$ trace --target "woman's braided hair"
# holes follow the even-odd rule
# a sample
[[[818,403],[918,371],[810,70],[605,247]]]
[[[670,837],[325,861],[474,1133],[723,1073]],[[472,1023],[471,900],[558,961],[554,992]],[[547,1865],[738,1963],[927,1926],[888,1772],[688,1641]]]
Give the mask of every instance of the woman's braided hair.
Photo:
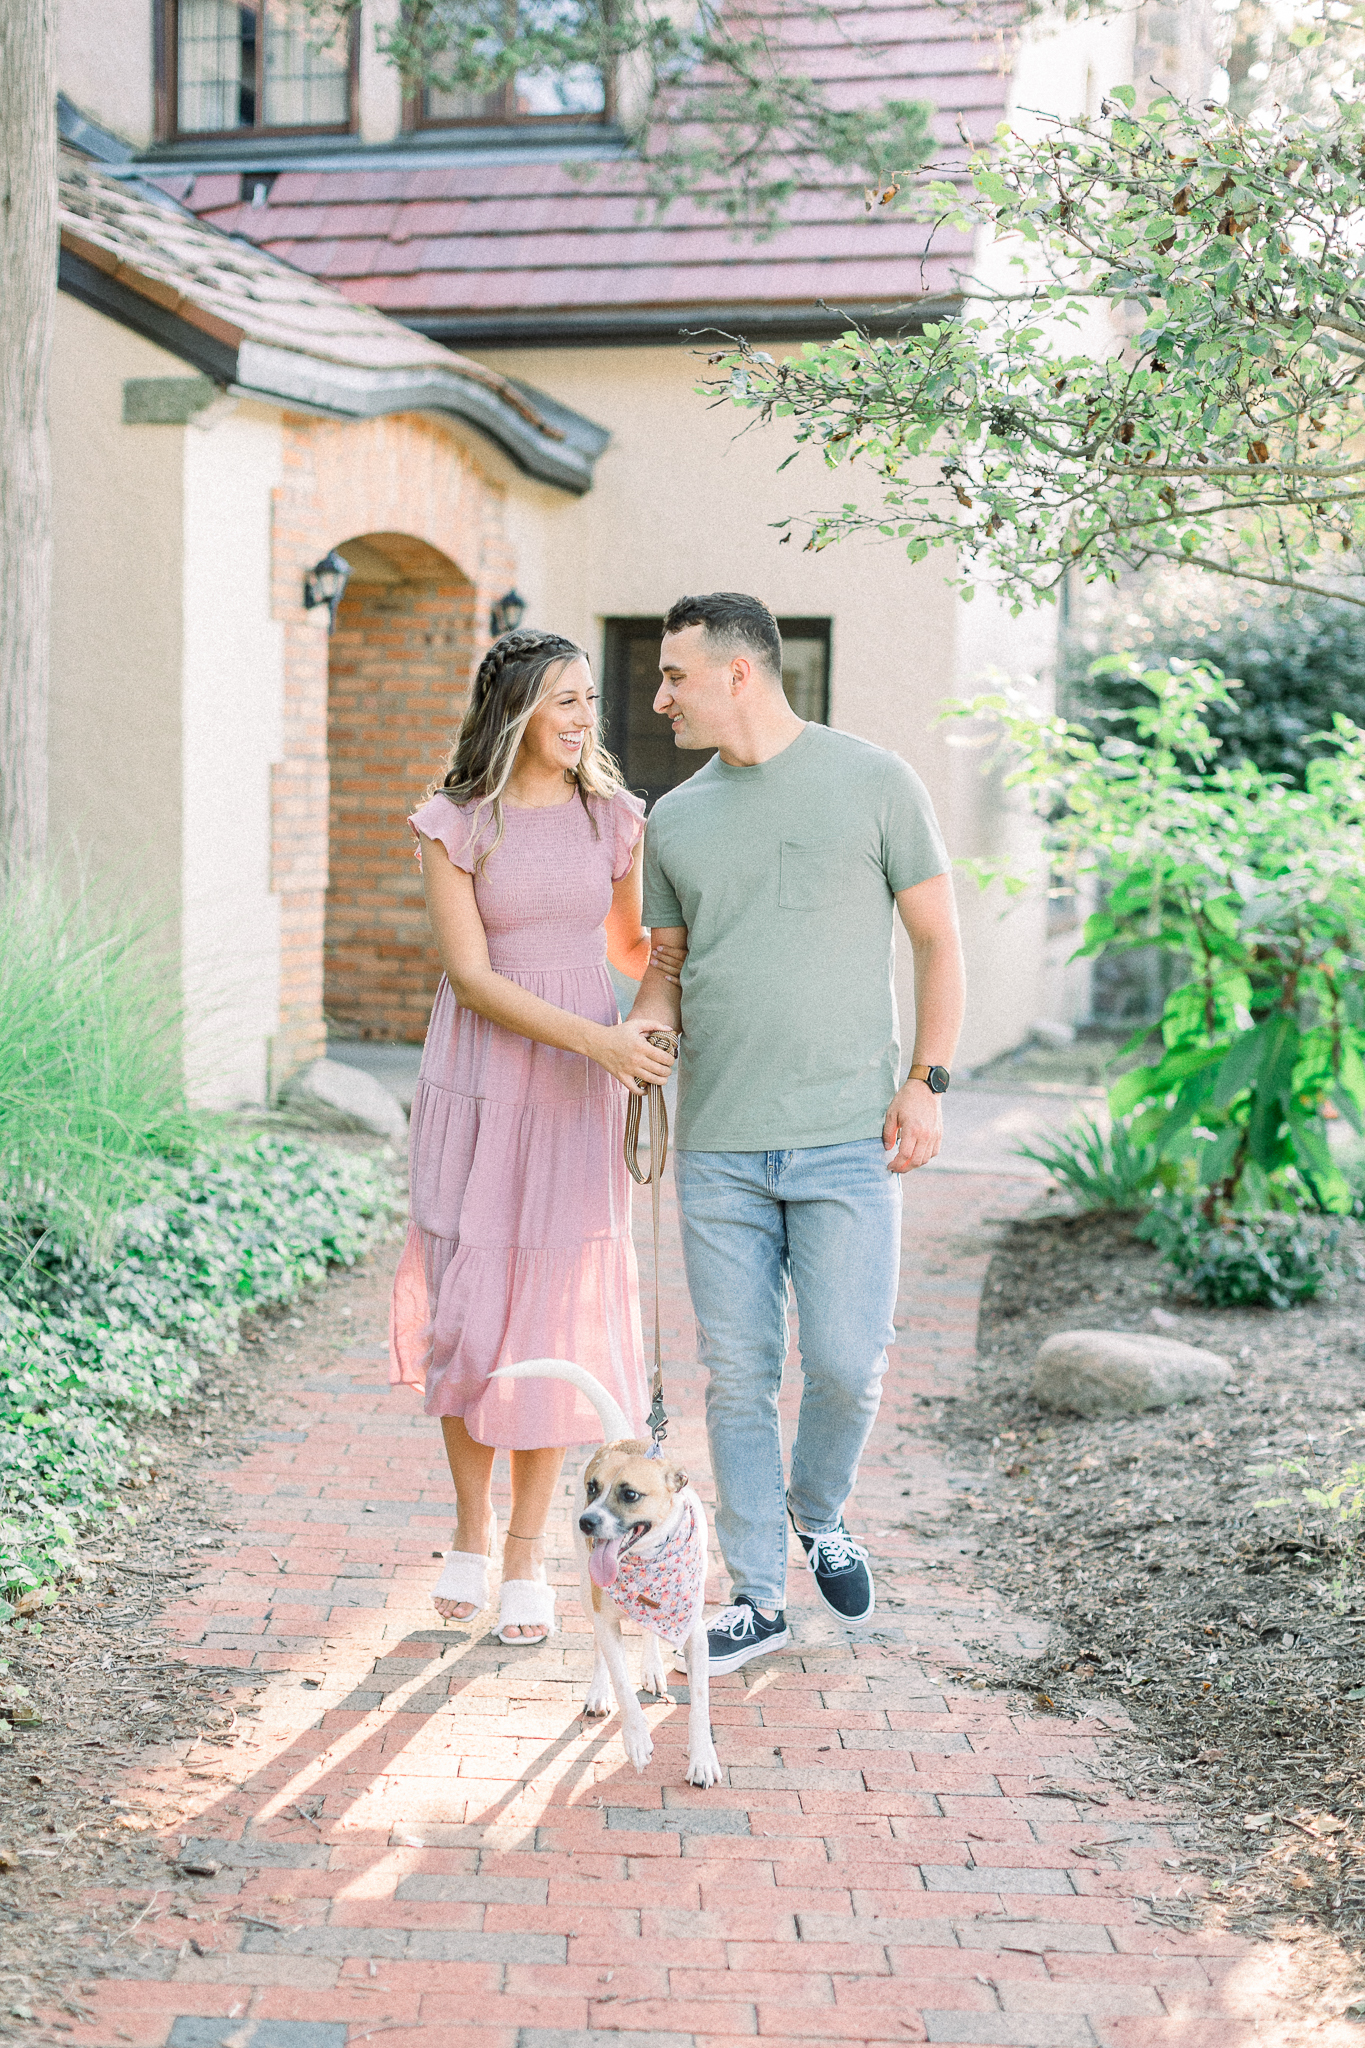
[[[500,636],[481,661],[440,792],[458,806],[475,805],[470,822],[470,844],[476,844],[487,813],[491,813],[492,835],[478,853],[474,872],[481,872],[504,835],[503,797],[529,720],[568,662],[587,658],[581,647],[558,634],[521,630]],[[614,760],[597,744],[595,732],[587,734],[576,769],[565,773],[575,784],[596,836],[598,827],[588,798],[610,799],[623,786]]]

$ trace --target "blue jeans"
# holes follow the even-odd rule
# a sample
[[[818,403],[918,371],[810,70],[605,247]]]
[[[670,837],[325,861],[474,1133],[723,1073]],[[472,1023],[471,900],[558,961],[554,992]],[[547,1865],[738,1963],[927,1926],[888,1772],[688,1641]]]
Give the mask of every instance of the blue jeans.
[[[804,1529],[819,1533],[836,1528],[855,1481],[859,1459],[877,1413],[897,1292],[902,1190],[878,1138],[787,1152],[675,1153],[686,1275],[698,1327],[699,1355],[709,1371],[705,1415],[717,1494],[716,1531],[734,1589],[765,1610],[784,1606],[788,1541],[786,1500]],[[804,1385],[787,1491],[777,1399],[788,1345],[787,1280],[795,1294]]]

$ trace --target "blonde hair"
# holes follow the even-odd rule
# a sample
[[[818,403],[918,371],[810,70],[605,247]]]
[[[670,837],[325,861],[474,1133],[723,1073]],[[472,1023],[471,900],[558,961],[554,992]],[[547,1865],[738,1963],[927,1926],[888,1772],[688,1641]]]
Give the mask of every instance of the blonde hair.
[[[556,634],[519,631],[502,636],[484,656],[439,792],[458,805],[475,804],[470,823],[470,845],[475,846],[491,813],[492,837],[478,852],[474,872],[479,875],[503,838],[505,821],[503,797],[531,717],[552,688],[556,673],[571,661],[588,658],[577,644]],[[588,798],[610,800],[624,786],[616,761],[598,743],[595,728],[586,735],[576,768],[565,773],[574,781],[596,837],[598,829]]]

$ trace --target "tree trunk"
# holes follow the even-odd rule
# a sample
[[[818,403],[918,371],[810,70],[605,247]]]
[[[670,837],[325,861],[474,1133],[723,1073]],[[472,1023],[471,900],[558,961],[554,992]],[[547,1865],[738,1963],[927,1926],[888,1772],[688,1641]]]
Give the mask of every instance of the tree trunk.
[[[47,726],[51,562],[51,471],[47,408],[49,369],[55,314],[57,258],[56,183],[57,0],[0,0],[0,872],[19,873],[44,853],[47,805]]]

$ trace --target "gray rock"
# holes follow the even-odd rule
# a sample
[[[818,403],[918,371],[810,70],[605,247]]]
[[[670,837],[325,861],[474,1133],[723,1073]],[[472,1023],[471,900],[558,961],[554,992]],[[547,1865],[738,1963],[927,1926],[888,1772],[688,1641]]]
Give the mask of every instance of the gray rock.
[[[331,1127],[358,1129],[382,1136],[400,1145],[407,1141],[407,1117],[395,1096],[376,1079],[357,1068],[324,1058],[313,1062],[290,1081],[283,1092],[283,1100],[317,1116],[320,1122]]]
[[[1090,1417],[1138,1413],[1209,1395],[1222,1389],[1233,1376],[1226,1358],[1168,1337],[1132,1332],[1078,1330],[1053,1334],[1040,1348],[1033,1376],[1033,1394],[1043,1407]]]

